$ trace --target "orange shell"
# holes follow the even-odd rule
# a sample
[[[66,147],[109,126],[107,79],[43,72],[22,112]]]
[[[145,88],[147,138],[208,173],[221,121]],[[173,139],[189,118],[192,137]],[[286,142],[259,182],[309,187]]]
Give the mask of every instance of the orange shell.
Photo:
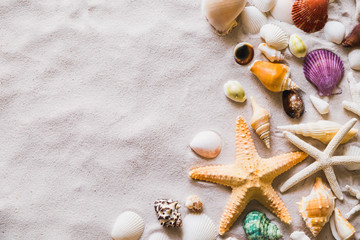
[[[292,7],[292,19],[295,25],[300,29],[308,33],[316,32],[322,29],[325,25],[327,21],[328,17],[327,10],[328,4],[328,0],[295,0],[295,1]]]

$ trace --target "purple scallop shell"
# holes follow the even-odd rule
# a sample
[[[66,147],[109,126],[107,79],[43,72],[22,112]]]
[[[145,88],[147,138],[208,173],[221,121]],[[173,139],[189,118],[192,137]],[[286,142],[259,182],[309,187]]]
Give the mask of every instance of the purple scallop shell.
[[[334,90],[336,86],[340,81],[343,77],[344,73],[344,66],[342,60],[334,53],[328,50],[324,49],[319,49],[310,52],[306,57],[304,61],[303,70],[306,79],[317,87],[320,96],[327,96],[333,94]]]

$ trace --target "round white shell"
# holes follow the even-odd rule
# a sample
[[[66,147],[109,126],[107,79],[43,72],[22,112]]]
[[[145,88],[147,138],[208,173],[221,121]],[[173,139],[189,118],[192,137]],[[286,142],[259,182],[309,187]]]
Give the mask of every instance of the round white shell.
[[[152,234],[149,239],[150,240],[170,240],[170,238],[165,234],[161,232],[157,232],[157,233]]]
[[[291,24],[293,24],[291,11],[292,11],[293,0],[277,0],[277,1],[274,7],[270,10],[272,16],[276,19],[280,21],[285,22]]]
[[[275,5],[277,1],[278,0],[249,0],[249,2],[255,6],[258,9],[263,12],[267,12],[271,10]]]
[[[360,156],[360,147],[356,145],[346,145],[344,149],[344,155],[349,156]],[[360,170],[360,164],[347,164],[343,166],[351,171],[358,170]]]
[[[353,70],[360,70],[360,49],[355,49],[350,52],[348,56],[349,60],[350,66]]]
[[[329,111],[329,103],[325,101],[324,100],[314,96],[315,95],[310,95],[310,99],[313,105],[317,111],[321,114],[327,114]]]
[[[217,236],[217,231],[216,227],[214,223],[207,215],[203,214],[188,214],[183,220],[183,239],[190,240],[215,240]]]
[[[245,7],[243,11],[240,16],[240,20],[245,31],[248,33],[254,34],[259,32],[262,26],[266,24],[267,20],[267,17],[255,7],[253,6],[248,6],[250,7]]]
[[[310,240],[310,239],[304,232],[300,231],[295,231],[290,235],[290,239],[293,240]]]
[[[137,214],[133,212],[129,211],[126,211],[119,215],[115,222],[115,223],[112,230],[111,237],[115,240],[139,240],[144,230],[144,222],[142,218]]]
[[[205,131],[198,133],[193,139],[190,144],[191,149],[199,155],[206,158],[215,158],[219,154],[221,150],[222,142],[220,137],[216,132],[212,131]]]
[[[287,35],[281,28],[276,25],[272,24],[265,24],[260,30],[260,36],[264,39],[267,44],[273,47],[278,50],[282,50],[286,48],[288,44],[289,39]]]
[[[341,22],[335,21],[328,21],[325,25],[324,30],[325,36],[327,40],[337,44],[341,44],[345,36],[345,27]]]

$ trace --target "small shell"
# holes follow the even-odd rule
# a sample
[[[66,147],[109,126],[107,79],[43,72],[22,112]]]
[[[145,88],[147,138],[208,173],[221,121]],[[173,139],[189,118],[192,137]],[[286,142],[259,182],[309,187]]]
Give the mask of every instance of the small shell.
[[[230,80],[224,84],[224,92],[227,97],[232,100],[236,102],[243,102],[247,99],[245,93],[245,92],[242,86],[238,81],[234,80]]]
[[[289,77],[290,73],[289,67],[284,64],[277,63],[273,63],[261,61],[255,61],[251,67],[250,70],[261,82],[267,89],[273,92],[278,92],[286,90],[299,88]]]
[[[307,47],[306,45],[300,37],[300,36],[296,34],[292,34],[290,37],[289,42],[289,49],[290,51],[295,57],[300,58],[305,57],[305,56],[307,52]]]
[[[190,144],[191,149],[199,155],[206,158],[214,158],[218,156],[221,150],[222,143],[220,137],[216,132],[212,131],[203,131],[199,133],[198,133],[193,139]]]
[[[112,230],[111,237],[115,240],[139,240],[144,230],[144,222],[142,218],[137,214],[133,212],[129,211],[126,211],[119,215],[114,225]]]
[[[346,37],[342,43],[343,46],[346,47],[360,47],[360,24],[359,24],[357,25],[356,25],[350,34]]]
[[[171,240],[166,234],[159,232],[152,234],[149,239],[150,240]]]
[[[260,30],[260,36],[264,39],[267,44],[273,47],[278,50],[282,50],[285,49],[288,45],[288,40],[289,40],[287,35],[281,28],[276,25],[272,24],[265,24]]]
[[[360,147],[355,145],[346,145],[344,149],[344,155],[349,156],[360,156]],[[351,171],[356,170],[360,170],[360,164],[347,164],[343,166],[345,167],[345,168]]]
[[[260,212],[256,211],[251,211],[253,212],[248,213],[243,223],[243,225],[247,238],[247,239],[252,240],[267,239],[276,240],[282,238],[282,233],[281,233],[276,225],[270,222],[270,221],[266,216],[266,215]]]
[[[207,240],[215,240],[217,236],[217,231],[216,227],[214,223],[207,215],[203,214],[189,214],[184,218],[183,225],[183,239],[190,240],[200,240],[198,239]]]
[[[202,9],[204,14],[206,18],[210,24],[216,31],[220,35],[225,35],[229,33],[237,24],[236,19],[243,10],[246,4],[247,0],[202,0]]]
[[[265,144],[268,149],[270,148],[270,124],[269,119],[270,115],[268,111],[257,103],[253,97],[251,97],[251,102],[253,110],[253,114],[250,123],[251,121],[251,127],[255,130],[257,134],[260,138]]]
[[[322,29],[325,25],[327,21],[328,16],[327,11],[328,4],[328,0],[295,0],[295,1],[292,7],[292,19],[295,25],[302,30],[308,33],[316,32]]]
[[[291,12],[292,10],[293,0],[277,0],[277,2],[275,5],[273,9],[271,9],[271,15],[276,19],[280,21],[285,22],[291,24],[293,24]]]
[[[159,199],[154,202],[154,206],[155,212],[159,221],[162,226],[169,227],[180,227],[182,226],[182,222],[181,213],[177,210],[181,207],[179,203],[170,199]]]
[[[194,195],[190,195],[186,200],[185,206],[190,210],[194,211],[195,212],[201,212],[202,210],[202,204],[203,206],[202,202],[198,196]]]
[[[347,75],[347,77],[351,94],[352,100],[354,102],[360,104],[360,82],[357,82],[354,77],[352,72],[350,71]]]
[[[237,44],[234,49],[234,58],[237,63],[241,65],[245,65],[249,63],[250,63],[254,56],[254,50],[252,45],[248,43],[244,42]]]
[[[317,177],[313,188],[311,192],[307,197],[303,197],[301,202],[297,203],[299,206],[299,210],[307,226],[312,233],[315,238],[323,227],[329,220],[331,215],[333,212],[335,204],[335,198],[329,188],[323,184],[321,178]]]
[[[300,231],[295,231],[290,235],[290,239],[293,240],[310,240],[310,239],[304,232]]]
[[[327,22],[324,28],[325,37],[328,38],[326,39],[337,44],[341,44],[345,36],[345,27],[341,22],[335,21],[330,21],[328,22]]]
[[[360,49],[354,49],[356,50],[352,50],[349,54],[348,56],[350,67],[354,70],[360,70]]]
[[[310,99],[313,105],[317,111],[321,114],[327,114],[329,111],[329,103],[321,99],[314,96],[315,95],[310,95]]]
[[[321,121],[306,123],[298,124],[294,125],[280,126],[277,127],[278,129],[291,132],[316,139],[320,141],[325,144],[328,144],[340,129],[343,126],[340,124],[335,122],[324,120],[319,120]],[[345,136],[341,143],[343,144],[349,141],[353,137],[357,134],[358,130],[353,127]]]
[[[272,62],[276,61],[280,61],[284,60],[284,55],[279,51],[269,46],[265,43],[261,43],[258,47],[258,50],[262,53]]]
[[[331,217],[330,222],[331,231],[333,235],[336,240],[348,240],[353,239],[355,234],[356,230],[351,224],[351,223],[344,218],[338,208],[335,208],[334,213],[335,214]]]
[[[258,9],[263,12],[267,12],[271,10],[275,5],[277,1],[275,0],[250,0],[248,1],[252,4]]]
[[[259,32],[262,26],[266,24],[267,20],[267,17],[255,7],[253,6],[249,6],[244,9],[240,16],[240,20],[244,29],[247,33],[255,34]]]
[[[299,118],[303,115],[305,109],[303,100],[297,90],[292,89],[294,90],[287,90],[283,92],[282,97],[283,106],[284,110],[289,117],[298,119]]]

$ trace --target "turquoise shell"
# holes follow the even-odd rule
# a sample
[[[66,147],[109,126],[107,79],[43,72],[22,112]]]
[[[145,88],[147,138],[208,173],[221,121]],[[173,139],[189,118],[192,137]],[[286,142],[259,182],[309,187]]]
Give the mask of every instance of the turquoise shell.
[[[270,222],[270,221],[266,216],[266,215],[260,212],[256,211],[251,211],[253,212],[248,213],[244,221],[243,226],[248,239],[251,240],[275,240],[279,239],[283,236],[276,225]]]

